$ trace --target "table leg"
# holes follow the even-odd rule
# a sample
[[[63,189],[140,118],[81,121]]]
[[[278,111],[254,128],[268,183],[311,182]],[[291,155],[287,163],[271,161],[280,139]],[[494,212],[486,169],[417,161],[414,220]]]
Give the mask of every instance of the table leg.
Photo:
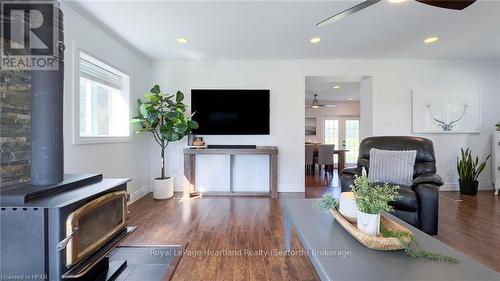
[[[342,172],[342,171],[345,167],[345,152],[343,151],[339,151],[338,154],[338,172],[340,176]]]
[[[183,193],[183,198],[190,198],[191,194],[194,190],[195,178],[195,155],[187,154],[185,155],[184,156],[184,172]]]
[[[285,249],[288,253],[291,249],[291,234],[292,222],[291,218],[286,209],[285,208],[284,215],[284,243]]]
[[[269,158],[269,183],[271,195],[271,198],[277,198],[277,191],[278,171],[278,155],[276,154],[271,154]]]

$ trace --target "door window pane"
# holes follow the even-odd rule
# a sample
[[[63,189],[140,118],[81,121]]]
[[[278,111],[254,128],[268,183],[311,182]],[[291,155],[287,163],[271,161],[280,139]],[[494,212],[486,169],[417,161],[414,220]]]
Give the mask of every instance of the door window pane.
[[[339,149],[339,120],[325,120],[324,135],[324,144],[332,144],[336,145],[334,147],[335,149]],[[334,163],[338,163],[338,156],[336,153],[334,156]]]
[[[350,151],[346,153],[346,163],[348,163],[352,164],[357,162],[359,146],[359,120],[345,120],[345,134],[346,132],[345,141],[345,148]]]
[[[335,144],[336,148],[338,146],[339,132],[339,121],[337,120],[325,120],[324,135],[324,143],[327,144]]]

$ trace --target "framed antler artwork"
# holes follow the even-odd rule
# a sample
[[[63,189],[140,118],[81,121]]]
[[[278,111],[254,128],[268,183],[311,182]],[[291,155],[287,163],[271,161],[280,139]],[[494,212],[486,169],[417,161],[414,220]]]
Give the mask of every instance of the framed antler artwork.
[[[412,96],[412,125],[413,133],[479,133],[481,128],[480,96],[479,92],[435,92],[413,91]]]

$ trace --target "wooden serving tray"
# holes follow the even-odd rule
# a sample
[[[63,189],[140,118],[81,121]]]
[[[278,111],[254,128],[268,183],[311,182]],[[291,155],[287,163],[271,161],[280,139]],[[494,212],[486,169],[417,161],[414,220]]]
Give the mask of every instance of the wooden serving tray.
[[[403,247],[397,238],[391,237],[385,237],[380,234],[379,236],[374,236],[366,234],[357,228],[356,223],[352,223],[342,216],[338,211],[334,209],[330,209],[330,211],[340,225],[346,229],[349,233],[361,243],[367,247],[371,249],[387,251],[395,250],[399,250],[403,249]],[[407,232],[413,234],[409,229],[387,218],[383,215],[381,215],[380,222],[386,229],[394,231],[402,231]],[[405,239],[407,243],[411,243],[411,238],[409,237]]]

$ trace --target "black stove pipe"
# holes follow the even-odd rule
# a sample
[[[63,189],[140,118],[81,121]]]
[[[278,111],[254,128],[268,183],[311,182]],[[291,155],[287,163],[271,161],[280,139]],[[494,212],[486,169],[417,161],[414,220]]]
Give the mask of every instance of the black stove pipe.
[[[31,180],[33,185],[51,185],[63,181],[64,175],[63,142],[63,108],[64,64],[64,49],[63,14],[57,1],[54,1],[55,8],[53,16],[44,17],[45,24],[38,31],[38,36],[46,36],[51,35],[54,31],[54,23],[58,23],[58,42],[55,48],[54,52],[55,64],[59,64],[56,70],[33,70],[31,73],[31,90],[32,94],[31,109],[31,131],[32,145]]]

